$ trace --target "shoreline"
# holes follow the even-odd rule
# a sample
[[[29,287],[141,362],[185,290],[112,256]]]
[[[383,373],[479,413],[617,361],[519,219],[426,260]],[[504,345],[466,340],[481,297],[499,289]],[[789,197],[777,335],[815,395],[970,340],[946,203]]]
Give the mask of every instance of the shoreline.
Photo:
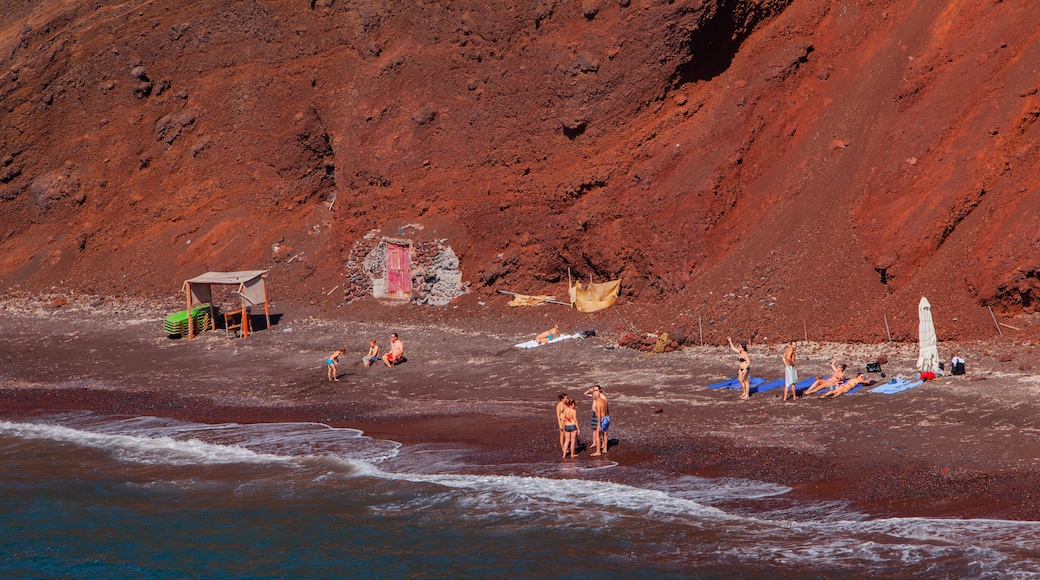
[[[969,362],[969,376],[986,376],[985,381],[949,377],[897,395],[859,393],[823,401],[812,397],[782,404],[776,390],[756,395],[748,402],[737,402],[738,391],[710,391],[703,385],[730,376],[728,349],[700,347],[650,358],[626,349],[609,350],[606,336],[565,342],[524,352],[511,346],[526,339],[525,323],[478,319],[463,328],[456,324],[417,325],[406,321],[368,323],[285,317],[277,326],[244,339],[228,339],[218,331],[191,342],[160,336],[161,318],[112,319],[106,310],[16,312],[9,308],[0,320],[0,419],[85,409],[105,415],[153,415],[206,423],[237,422],[311,421],[363,430],[368,436],[410,444],[460,444],[473,448],[465,460],[475,465],[560,461],[552,414],[557,391],[579,395],[591,383],[603,384],[615,417],[609,459],[619,464],[673,474],[750,479],[790,486],[791,497],[845,501],[874,517],[917,516],[1040,520],[1040,453],[1040,427],[1037,376],[1013,367],[1033,365],[1033,346],[1017,345],[1012,362],[983,354],[1008,345],[982,343],[955,346]],[[799,373],[821,372],[831,358],[844,357],[854,369],[879,352],[893,360],[884,368],[890,376],[908,371],[915,345],[808,344],[799,344]],[[362,340],[391,328],[401,333],[410,361],[394,369],[361,367]],[[758,345],[751,348],[754,376],[781,377],[780,345]],[[357,346],[357,361],[344,357],[339,384],[326,381],[320,360],[336,345]],[[579,425],[587,426],[589,401],[579,398]],[[376,316],[391,320],[397,312],[390,308]],[[950,345],[939,345],[944,359],[949,357]],[[596,475],[613,480],[609,469]],[[144,304],[137,316],[155,308]]]

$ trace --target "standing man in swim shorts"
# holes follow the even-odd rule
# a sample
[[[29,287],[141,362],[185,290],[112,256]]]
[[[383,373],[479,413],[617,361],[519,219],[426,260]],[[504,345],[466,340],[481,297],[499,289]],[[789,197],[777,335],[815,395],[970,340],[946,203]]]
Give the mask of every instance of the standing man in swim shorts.
[[[592,446],[594,452],[589,455],[593,456],[597,456],[607,452],[608,446],[608,437],[607,432],[611,421],[609,411],[607,400],[599,385],[595,385],[586,391],[584,395],[592,397],[592,413],[590,424],[594,432]]]
[[[788,400],[788,389],[790,388],[792,401],[797,398],[796,385],[798,379],[796,367],[795,342],[791,341],[781,357],[785,366],[785,381],[783,401]]]

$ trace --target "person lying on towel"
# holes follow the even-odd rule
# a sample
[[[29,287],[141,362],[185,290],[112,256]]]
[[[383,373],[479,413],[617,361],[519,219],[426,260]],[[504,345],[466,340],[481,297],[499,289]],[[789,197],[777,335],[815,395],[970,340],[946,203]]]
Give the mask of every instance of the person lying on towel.
[[[536,336],[535,340],[539,345],[545,344],[560,336],[560,333],[557,324],[553,324],[555,325],[549,330],[541,333]]]
[[[826,379],[818,379],[808,388],[804,391],[803,395],[813,394],[818,391],[834,387],[842,383],[845,379],[844,371],[848,366],[845,364],[838,365],[832,361],[831,366],[834,373],[832,376]]]
[[[871,382],[871,378],[862,373],[858,373],[857,375],[830,391],[823,394],[820,398],[823,398],[829,396],[836,397],[848,392],[859,385],[864,385]]]

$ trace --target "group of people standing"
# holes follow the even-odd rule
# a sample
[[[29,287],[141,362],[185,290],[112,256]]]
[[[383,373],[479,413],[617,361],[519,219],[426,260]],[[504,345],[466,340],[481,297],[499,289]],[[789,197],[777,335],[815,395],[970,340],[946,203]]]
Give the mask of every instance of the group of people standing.
[[[845,371],[848,365],[832,361],[831,366],[833,373],[829,378],[818,378],[814,383],[804,390],[803,395],[813,394],[820,391],[832,389],[822,394],[821,398],[829,396],[836,397],[846,393],[859,385],[868,384],[871,379],[863,373],[859,373],[851,379],[846,379]],[[796,364],[795,342],[790,342],[781,356],[785,370],[785,379],[783,401],[787,401],[789,397],[793,400],[798,397],[796,386],[798,379]],[[736,346],[729,337],[729,346],[738,356],[738,381],[742,389],[740,400],[746,400],[750,398],[750,356],[745,342]]]
[[[595,385],[585,391],[584,395],[592,398],[592,407],[590,425],[593,432],[593,439],[591,445],[592,452],[590,456],[598,456],[606,453],[608,449],[608,432],[611,421],[607,399],[599,385]],[[580,434],[576,408],[576,401],[565,393],[560,393],[556,409],[556,416],[559,429],[560,443],[563,458],[567,457],[569,452],[572,458],[576,457],[577,438]]]
[[[376,339],[370,339],[368,352],[362,359],[362,363],[367,368],[381,359],[387,367],[391,367],[404,361],[404,348],[403,343],[396,333],[390,333],[390,351],[380,357],[380,348],[377,343]],[[328,355],[326,360],[328,381],[338,381],[337,368],[339,357],[348,352],[344,347]]]

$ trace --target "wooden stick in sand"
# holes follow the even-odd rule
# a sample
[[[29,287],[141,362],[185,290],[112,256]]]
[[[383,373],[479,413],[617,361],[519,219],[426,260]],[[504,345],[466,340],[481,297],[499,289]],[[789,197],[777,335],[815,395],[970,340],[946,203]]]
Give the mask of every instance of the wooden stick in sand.
[[[805,342],[809,342],[807,331],[806,321],[803,318],[803,330],[805,337]]]
[[[997,321],[991,307],[986,307],[988,308],[992,318],[994,322],[1000,336],[1003,334],[1001,328],[1000,330],[1000,325]]]
[[[886,332],[888,336],[888,342],[892,342],[891,334],[890,331],[889,326],[887,322],[887,315],[883,314],[886,330]]]

